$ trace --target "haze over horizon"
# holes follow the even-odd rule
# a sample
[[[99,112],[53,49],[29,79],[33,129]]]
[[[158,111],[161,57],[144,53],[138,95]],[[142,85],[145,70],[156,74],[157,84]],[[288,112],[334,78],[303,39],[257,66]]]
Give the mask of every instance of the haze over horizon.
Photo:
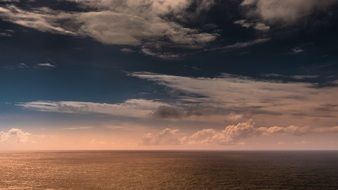
[[[338,36],[338,1],[332,0],[118,0],[57,0],[53,1],[33,0],[0,0],[0,150],[197,150],[338,150]]]

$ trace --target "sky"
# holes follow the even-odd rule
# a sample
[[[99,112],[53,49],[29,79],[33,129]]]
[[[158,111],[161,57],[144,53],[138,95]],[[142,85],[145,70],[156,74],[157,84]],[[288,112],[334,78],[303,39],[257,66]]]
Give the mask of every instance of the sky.
[[[102,150],[119,149],[152,150],[156,149],[195,150],[338,150],[338,36],[338,1],[332,0],[119,0],[0,0],[0,150]]]

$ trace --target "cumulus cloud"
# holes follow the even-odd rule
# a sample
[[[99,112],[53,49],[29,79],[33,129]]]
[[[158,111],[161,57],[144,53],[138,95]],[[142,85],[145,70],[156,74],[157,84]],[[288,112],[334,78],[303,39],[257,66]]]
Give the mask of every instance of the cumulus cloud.
[[[167,128],[163,130],[156,134],[150,133],[146,134],[142,139],[142,145],[176,145],[181,144],[180,139],[179,129],[173,129]]]
[[[325,0],[321,1],[315,0],[243,0],[242,4],[248,11],[248,15],[249,17],[253,16],[261,18],[264,21],[271,23],[277,22],[280,23],[291,24],[295,23],[317,11],[323,11],[327,10],[331,6],[338,2],[334,0]]]
[[[231,145],[240,144],[244,142],[249,138],[260,136],[271,136],[282,135],[301,136],[310,134],[327,133],[338,133],[338,127],[333,127],[317,128],[313,127],[289,126],[284,127],[280,126],[264,127],[255,126],[257,125],[251,120],[248,121],[226,126],[223,130],[219,130],[211,128],[202,129],[188,134],[182,132],[177,129],[173,129],[167,128],[157,133],[149,133],[144,136],[142,140],[142,145],[219,145],[226,146]]]
[[[20,143],[24,143],[28,141],[29,137],[31,134],[22,130],[22,129],[13,128],[6,131],[0,131],[0,143],[4,143],[9,141],[11,140],[15,140],[15,141]]]
[[[204,129],[196,132],[188,136],[186,136],[181,140],[185,144],[206,144],[225,145],[229,145],[237,143],[243,139],[251,137],[255,135],[256,135],[256,131],[254,127],[254,123],[252,121],[248,121],[248,122],[239,123],[235,125],[232,125],[226,126],[224,130],[218,131],[214,129]]]
[[[169,106],[168,104],[156,101],[151,100],[137,99],[131,99],[122,103],[116,104],[97,103],[91,102],[62,101],[57,102],[53,101],[38,101],[28,102],[19,104],[17,105],[25,109],[46,112],[66,113],[81,114],[92,113],[110,115],[114,116],[131,117],[141,118],[148,117],[152,115],[153,111],[162,106]]]

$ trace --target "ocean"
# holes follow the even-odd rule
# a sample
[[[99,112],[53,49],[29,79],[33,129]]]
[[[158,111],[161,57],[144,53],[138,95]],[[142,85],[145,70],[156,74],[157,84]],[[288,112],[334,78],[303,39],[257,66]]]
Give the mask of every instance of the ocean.
[[[223,151],[149,151],[77,151],[73,152],[22,152],[0,153],[0,189],[23,189],[50,189],[72,189],[76,190],[97,189],[114,189],[118,190],[141,189],[149,190],[154,189],[183,190],[188,189],[195,190],[242,189],[253,190],[296,189],[309,190],[313,189],[324,190],[338,190],[338,152],[331,151]]]

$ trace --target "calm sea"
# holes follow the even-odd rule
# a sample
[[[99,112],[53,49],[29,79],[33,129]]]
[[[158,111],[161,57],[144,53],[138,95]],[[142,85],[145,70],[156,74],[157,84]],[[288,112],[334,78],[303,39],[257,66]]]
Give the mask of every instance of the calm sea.
[[[167,189],[171,190],[182,189],[249,189],[305,189],[319,189],[323,190],[338,189],[338,152],[220,152],[188,152],[142,151],[108,151],[106,152],[42,152],[20,153],[0,153],[0,189],[77,189],[81,190],[88,189],[115,189],[119,190],[128,189]]]

